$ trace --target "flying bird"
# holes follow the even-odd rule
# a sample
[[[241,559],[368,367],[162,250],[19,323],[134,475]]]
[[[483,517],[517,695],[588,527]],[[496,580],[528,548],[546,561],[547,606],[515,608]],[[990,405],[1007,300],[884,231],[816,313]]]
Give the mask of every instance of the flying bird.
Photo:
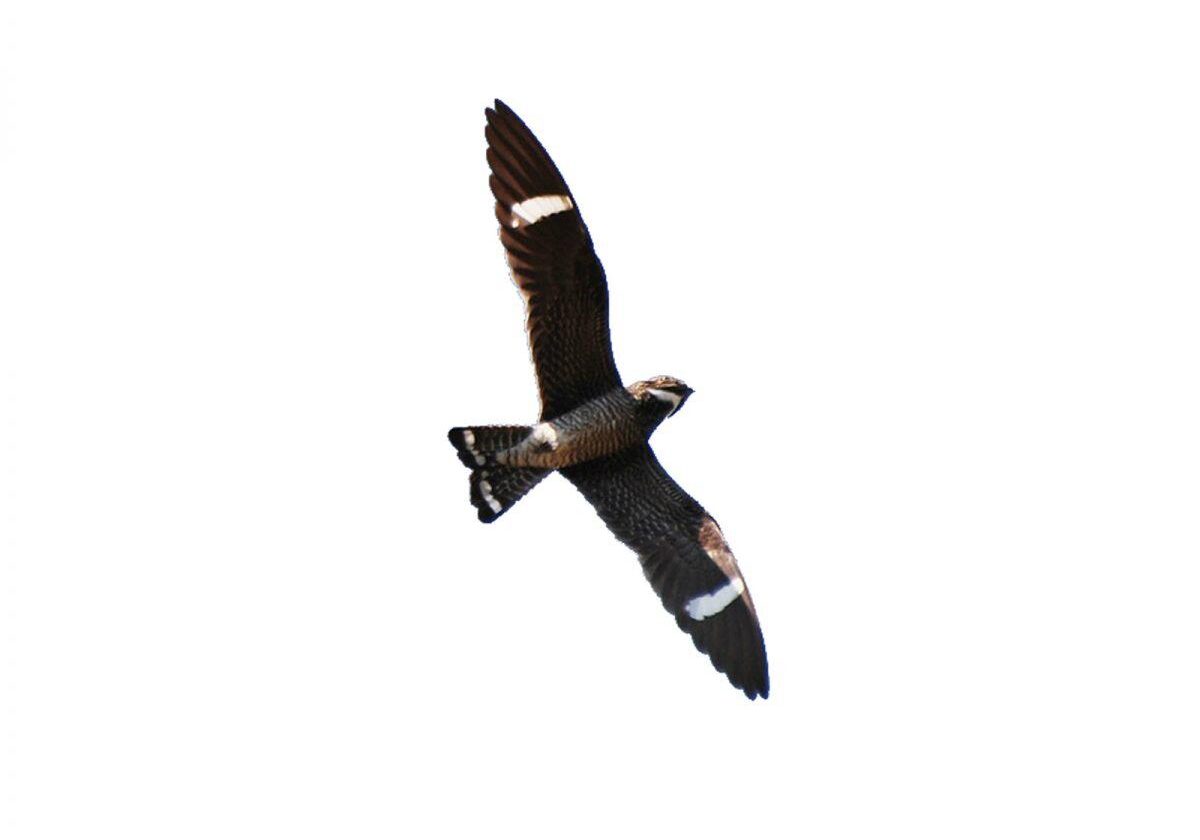
[[[494,522],[551,472],[558,471],[582,493],[614,535],[638,554],[646,578],[679,626],[732,684],[752,699],[770,692],[763,634],[745,580],[717,522],[674,481],[658,461],[647,440],[663,420],[679,411],[693,391],[677,377],[660,376],[624,385],[618,373],[610,343],[607,280],[574,197],[546,150],[515,112],[498,100],[485,111],[489,180],[511,275],[525,302],[527,329],[541,401],[540,420],[535,425],[488,425],[451,428],[449,438],[470,474],[470,499],[483,523]]]

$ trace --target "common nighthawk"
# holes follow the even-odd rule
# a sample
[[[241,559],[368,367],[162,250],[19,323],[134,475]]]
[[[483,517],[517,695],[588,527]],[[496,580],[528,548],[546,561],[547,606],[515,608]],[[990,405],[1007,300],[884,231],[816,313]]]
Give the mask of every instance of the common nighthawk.
[[[647,440],[660,423],[680,409],[693,391],[677,378],[661,376],[622,386],[610,343],[606,278],[571,191],[540,142],[514,112],[499,100],[486,113],[487,156],[500,231],[512,276],[525,301],[527,329],[541,397],[541,421],[533,426],[476,426],[451,429],[449,439],[470,471],[470,499],[483,523],[496,520],[550,472],[557,470],[580,490],[615,536],[638,554],[644,573],[666,608],[718,670],[750,698],[769,695],[766,651],[755,609],[735,559],[714,519],[673,481],[657,460]]]

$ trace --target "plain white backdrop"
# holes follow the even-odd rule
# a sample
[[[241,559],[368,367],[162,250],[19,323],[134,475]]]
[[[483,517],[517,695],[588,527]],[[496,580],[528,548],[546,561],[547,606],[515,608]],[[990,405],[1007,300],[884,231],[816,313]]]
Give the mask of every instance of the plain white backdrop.
[[[1200,758],[1198,647],[1200,140],[1196,19],[1189,3],[959,3],[688,6],[223,2],[202,4],[6,2],[0,11],[0,831],[6,838],[419,837],[1196,837]],[[572,187],[609,275],[616,360],[627,380],[670,372],[698,393],[654,438],[661,461],[720,521],[752,588],[767,638],[773,695],[751,704],[713,671],[658,604],[635,562],[567,482],[553,476],[494,526],[478,524],[446,432],[452,424],[532,421],[538,407],[518,297],[507,277],[486,181],[482,109],[499,95],[539,133]]]

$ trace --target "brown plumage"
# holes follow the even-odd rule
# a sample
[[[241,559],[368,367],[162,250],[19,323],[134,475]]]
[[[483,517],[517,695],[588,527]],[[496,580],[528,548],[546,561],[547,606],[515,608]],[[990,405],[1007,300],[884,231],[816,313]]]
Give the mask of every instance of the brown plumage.
[[[615,536],[638,554],[645,575],[664,606],[716,668],[751,699],[769,694],[766,653],[756,611],[737,563],[714,519],[663,470],[647,442],[656,427],[685,403],[692,390],[675,377],[655,377],[622,387],[610,344],[607,281],[572,193],[543,146],[514,112],[498,100],[486,113],[487,157],[501,238],[513,277],[526,303],[526,323],[542,403],[541,422],[532,426],[476,426],[451,429],[450,438],[464,464],[471,469],[471,500],[483,522],[493,522],[550,472],[558,470],[580,490]]]

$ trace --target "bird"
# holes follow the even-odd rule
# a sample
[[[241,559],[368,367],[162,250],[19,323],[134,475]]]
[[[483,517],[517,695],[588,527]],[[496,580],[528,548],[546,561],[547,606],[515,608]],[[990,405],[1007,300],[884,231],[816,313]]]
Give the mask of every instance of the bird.
[[[485,110],[486,155],[500,236],[511,275],[525,303],[526,327],[542,407],[536,424],[463,426],[450,429],[448,438],[470,473],[469,496],[481,522],[493,523],[551,472],[558,472],[579,490],[614,536],[637,554],[645,576],[665,608],[717,670],[750,699],[769,696],[769,679],[765,644],[756,610],[740,568],[716,520],[671,478],[654,454],[648,439],[665,419],[678,413],[694,390],[673,376],[657,376],[625,385],[618,373],[610,339],[607,279],[574,196],[544,146],[516,113],[499,99]]]

